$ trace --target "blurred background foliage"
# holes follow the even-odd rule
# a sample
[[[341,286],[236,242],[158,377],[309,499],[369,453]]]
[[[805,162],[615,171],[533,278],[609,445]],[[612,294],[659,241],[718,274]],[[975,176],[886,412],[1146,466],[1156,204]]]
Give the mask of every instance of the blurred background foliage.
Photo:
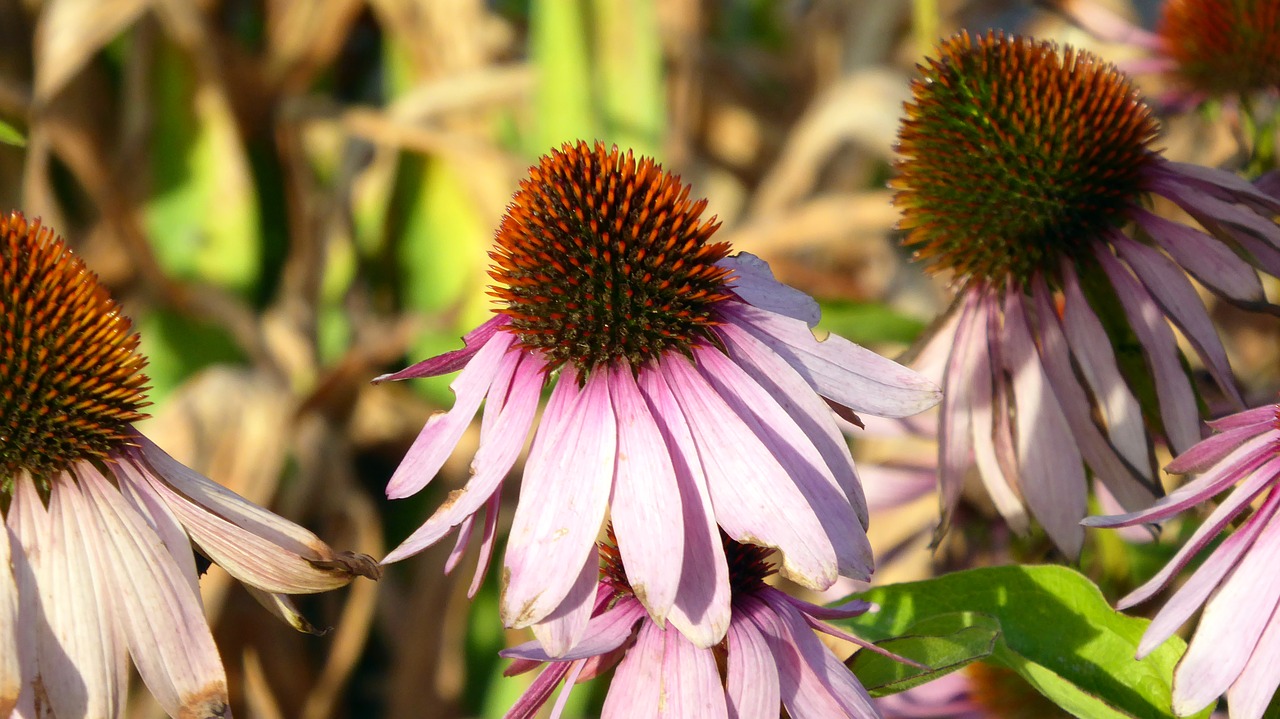
[[[23,210],[60,230],[113,289],[141,330],[155,405],[146,431],[171,452],[250,498],[307,525],[335,546],[380,555],[404,538],[467,474],[469,439],[427,492],[393,504],[381,498],[384,483],[430,412],[450,405],[449,377],[374,388],[371,377],[450,348],[489,311],[485,254],[502,212],[524,171],[539,155],[567,140],[599,139],[657,157],[709,199],[727,240],[770,261],[779,277],[821,299],[826,327],[891,355],[900,354],[946,305],[945,288],[921,276],[898,247],[887,189],[894,136],[913,65],[938,37],[962,28],[1004,27],[1092,47],[1094,41],[1026,3],[997,0],[807,0],[0,0],[0,206]],[[382,583],[358,582],[347,591],[305,599],[304,610],[328,634],[309,637],[275,623],[214,567],[202,583],[232,685],[237,717],[501,717],[528,679],[502,679],[498,649],[526,638],[496,624],[496,577],[490,577],[472,606],[465,597],[469,577],[443,577],[444,544],[392,568]],[[987,506],[975,501],[940,553],[923,550],[937,505],[926,491],[894,520],[877,519],[882,582],[918,578],[943,568],[1051,557],[1035,537],[1011,543]],[[1219,307],[1236,368],[1259,401],[1277,385],[1277,337],[1273,320],[1250,319]],[[1105,532],[1083,565],[1113,596],[1168,556],[1162,544],[1133,549]],[[1217,164],[1231,159],[1231,138],[1201,118],[1171,121],[1164,143],[1177,158]],[[866,461],[927,465],[931,446],[910,442],[857,448]],[[131,717],[163,716],[144,691],[135,693]],[[598,691],[577,691],[568,715],[589,714]],[[1122,12],[1151,13],[1117,1]]]

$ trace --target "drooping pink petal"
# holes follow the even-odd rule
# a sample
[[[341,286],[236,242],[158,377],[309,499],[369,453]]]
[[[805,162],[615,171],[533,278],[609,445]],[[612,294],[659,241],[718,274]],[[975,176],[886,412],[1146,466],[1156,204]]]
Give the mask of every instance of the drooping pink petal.
[[[772,396],[813,443],[847,498],[864,529],[869,521],[863,485],[858,479],[848,446],[829,406],[808,385],[795,369],[780,358],[761,342],[741,328],[730,323],[716,329],[732,359],[756,382]]]
[[[716,348],[700,347],[694,349],[695,365],[710,385],[780,463],[816,515],[835,551],[840,575],[865,581],[869,580],[874,564],[870,543],[845,495],[819,452],[807,435],[772,397],[734,362]]]
[[[1160,493],[1151,479],[1139,475],[1125,463],[1094,423],[1089,399],[1077,380],[1071,364],[1067,342],[1046,283],[1042,277],[1036,277],[1032,290],[1040,334],[1040,356],[1053,393],[1057,398],[1079,446],[1081,454],[1090,468],[1125,509],[1148,507]]]
[[[815,512],[769,450],[683,356],[668,356],[659,360],[659,369],[680,406],[696,444],[717,520],[722,528],[735,540],[779,549],[783,554],[783,568],[792,579],[816,590],[831,586],[838,574],[835,550]],[[731,452],[723,451],[725,446],[734,448]]]
[[[714,654],[711,649],[696,647],[677,631],[664,631],[663,636],[664,643],[661,716],[678,717],[706,717],[710,719],[727,719],[728,714],[724,689]]]
[[[550,656],[555,657],[562,656],[579,642],[587,629],[595,605],[600,567],[600,560],[595,545],[578,573],[578,578],[555,609],[532,627],[534,635]]]
[[[499,654],[503,657],[532,662],[569,661],[588,658],[605,654],[621,646],[632,636],[636,623],[647,616],[643,606],[637,601],[621,600],[613,607],[590,619],[583,640],[572,649],[560,657],[552,657],[541,644],[535,641],[502,650]],[[505,674],[510,676],[517,672],[509,670]]]
[[[970,334],[964,341],[967,352],[971,353],[972,370],[969,379],[962,380],[966,389],[971,421],[973,456],[982,482],[997,509],[1014,531],[1025,534],[1029,527],[1025,509],[1021,499],[1015,490],[1018,475],[1005,471],[1006,465],[1011,470],[1016,467],[1016,457],[1002,462],[995,435],[1004,428],[997,426],[997,415],[1005,411],[1005,407],[997,405],[992,379],[1003,375],[1002,371],[994,371],[990,348],[999,341],[998,327],[993,333],[987,330],[999,321],[986,297],[979,302],[979,313],[970,327]],[[1007,444],[1012,447],[1011,439]]]
[[[1232,719],[1261,719],[1280,685],[1280,612],[1273,611],[1270,619],[1262,631],[1260,639],[1243,670],[1232,685],[1227,695]]]
[[[127,505],[115,489],[94,471],[79,474],[85,493],[86,518],[91,518],[99,535],[100,562],[114,570],[108,573],[111,594],[120,628],[140,675],[161,706],[172,716],[225,716],[229,710],[225,675],[208,626],[195,596],[157,537]]]
[[[1271,454],[1266,451],[1272,438],[1262,435],[1242,444],[1211,470],[1175,490],[1148,508],[1124,514],[1104,517],[1088,517],[1084,522],[1085,526],[1100,527],[1121,527],[1163,521],[1191,507],[1209,500],[1228,487],[1243,479],[1271,458]]]
[[[886,417],[901,417],[915,414],[935,405],[941,400],[941,392],[932,382],[915,372],[836,335],[819,342],[805,322],[746,305],[725,303],[724,319],[750,332],[801,373],[819,394],[854,411]]]
[[[1269,429],[1269,423],[1266,431],[1260,432],[1258,425],[1249,425],[1216,433],[1203,440],[1176,458],[1166,466],[1166,471],[1177,474],[1194,473],[1201,473],[1222,461],[1234,451],[1249,441],[1261,435],[1269,435],[1272,443],[1280,441],[1280,433]],[[1267,408],[1273,414],[1273,408]]]
[[[1113,237],[1116,248],[1166,314],[1182,331],[1205,363],[1205,367],[1214,378],[1228,399],[1239,409],[1244,409],[1244,401],[1235,382],[1225,350],[1209,315],[1194,288],[1178,266],[1157,251],[1117,233]]]
[[[566,396],[564,411],[550,417],[550,407],[543,417],[529,455],[506,551],[506,581],[501,604],[502,619],[508,627],[520,628],[540,621],[555,609],[578,580],[578,570],[594,550],[594,542],[604,520],[605,511],[611,495],[617,447],[617,426],[609,395],[608,374],[595,372],[580,389],[575,372],[566,366],[553,393]],[[562,438],[576,438],[572,451],[567,451]]]
[[[504,366],[517,362],[520,349],[508,355],[507,351],[516,336],[506,332],[499,332],[480,348],[450,385],[455,395],[455,403],[449,411],[438,411],[429,418],[389,481],[386,490],[387,498],[398,499],[413,495],[422,489],[434,478],[453,451],[478,410],[496,376],[501,372]]]
[[[1178,455],[1199,441],[1198,414],[1191,384],[1182,366],[1178,349],[1172,332],[1154,300],[1117,260],[1105,246],[1100,246],[1095,254],[1115,290],[1131,328],[1142,346],[1152,372],[1165,430],[1174,453]]]
[[[1173,707],[1176,713],[1184,716],[1200,710],[1226,691],[1237,678],[1254,649],[1280,598],[1280,573],[1273,571],[1280,561],[1280,532],[1273,526],[1262,531],[1252,546],[1205,607],[1198,624],[1197,630],[1175,672],[1173,691]]]
[[[1027,325],[1022,290],[1010,287],[1007,291],[1005,305],[1005,366],[1012,376],[1014,391],[1016,433],[1022,473],[1022,492],[1032,512],[1058,547],[1070,557],[1077,557],[1083,542],[1084,531],[1079,522],[1087,512],[1087,486],[1079,453],[1063,410],[1037,353]]]
[[[652,623],[643,622],[637,635],[635,644],[626,653],[617,667],[601,712],[601,719],[630,719],[634,717],[673,717],[666,709],[667,689],[664,682],[665,632]]]
[[[1207,424],[1216,431],[1223,432],[1236,429],[1274,423],[1280,415],[1280,410],[1275,403],[1247,410],[1226,416],[1219,419],[1207,421]]]
[[[645,371],[640,374],[640,387],[670,453],[679,488],[682,515],[679,519],[685,529],[684,550],[678,589],[667,620],[696,645],[710,647],[722,640],[730,623],[731,601],[727,563],[697,445],[677,401],[660,371]]]
[[[1222,543],[1196,571],[1190,580],[1181,587],[1174,599],[1166,603],[1148,629],[1146,636],[1155,637],[1164,632],[1172,633],[1194,612],[1249,547],[1280,503],[1280,497],[1272,493],[1254,516]],[[1146,600],[1169,583],[1189,562],[1191,558],[1208,546],[1237,514],[1267,487],[1256,475],[1239,487],[1221,506],[1217,507],[1169,562],[1152,578],[1118,602],[1117,606],[1124,609]],[[1148,645],[1145,635],[1140,651]]]
[[[501,501],[500,493],[495,492],[485,505],[485,522],[478,559],[468,591],[468,598],[473,599],[481,586],[492,558],[492,554],[496,543],[498,514],[500,509]]]
[[[476,353],[503,327],[511,321],[506,315],[498,314],[474,329],[464,337],[464,348],[446,353],[414,364],[404,370],[380,376],[373,380],[374,384],[389,381],[397,381],[406,379],[437,376],[457,371],[465,367]]]
[[[1155,477],[1153,462],[1150,456],[1150,444],[1139,404],[1121,375],[1111,341],[1097,316],[1086,300],[1079,284],[1079,279],[1071,263],[1064,261],[1062,273],[1065,306],[1062,318],[1063,332],[1068,340],[1068,345],[1097,401],[1111,442],[1130,465],[1147,476]]]
[[[65,473],[52,481],[50,489],[48,543],[42,557],[40,583],[42,608],[50,631],[41,633],[39,650],[43,686],[55,716],[116,717],[123,713],[128,672],[126,648],[117,626],[117,598],[113,596],[112,581],[106,574],[116,570],[100,561],[96,547],[102,540],[88,516],[85,500],[72,477]],[[189,585],[183,582],[182,591],[190,592]]]
[[[1175,183],[1166,183],[1170,186],[1162,192],[1190,215],[1212,235],[1228,245],[1234,244],[1245,250],[1254,265],[1273,275],[1280,272],[1280,230],[1270,218],[1226,200],[1219,199],[1197,190]],[[1206,286],[1246,307],[1265,305],[1265,298],[1258,290],[1253,301],[1236,299],[1230,290],[1225,292],[1207,281]],[[1211,254],[1219,255],[1225,250],[1230,252],[1230,247],[1214,248]],[[1248,286],[1258,285],[1256,278]],[[1234,258],[1238,262],[1245,262],[1239,258]]]
[[[574,666],[575,662],[558,661],[547,664],[539,675],[521,695],[504,716],[504,719],[534,719],[540,710]],[[568,693],[570,686],[566,685],[563,693]],[[538,667],[539,662],[532,665]]]
[[[0,512],[0,717],[8,717],[16,705],[23,681],[22,666],[19,656],[18,622],[19,618],[19,591],[12,567],[9,533],[3,514]]]
[[[809,295],[776,280],[768,264],[751,253],[743,252],[721,259],[716,265],[732,269],[736,276],[727,283],[737,295],[750,305],[802,321],[812,328],[818,323],[821,313],[818,303]]]
[[[17,648],[17,661],[22,682],[14,711],[17,717],[24,719],[37,716],[35,708],[37,702],[48,705],[42,688],[38,688],[40,635],[50,631],[41,606],[39,577],[43,570],[37,566],[42,563],[40,547],[48,546],[49,522],[48,515],[30,477],[21,472],[14,480],[10,506],[4,521],[8,531],[10,559],[18,597],[17,613],[22,620],[13,626]]]
[[[609,388],[618,427],[618,445],[611,519],[628,580],[634,593],[659,625],[663,625],[677,594],[684,556],[685,528],[681,521],[684,515],[679,486],[671,454],[629,368],[620,364],[610,368]]]
[[[990,380],[974,376],[977,352],[986,352],[985,347],[976,347],[973,341],[975,323],[986,324],[980,311],[978,297],[973,293],[966,293],[945,370],[943,384],[946,389],[942,402],[938,436],[939,452],[938,480],[940,493],[940,523],[934,538],[935,545],[949,524],[951,513],[959,499],[965,475],[974,462],[972,436],[970,396],[976,383]]]
[[[497,493],[523,448],[535,416],[545,375],[545,364],[533,356],[509,353],[507,357],[519,359],[511,371],[511,380],[503,394],[487,399],[482,428],[482,440],[471,466],[472,476],[463,488],[451,491],[447,498],[425,522],[382,560],[382,564],[390,564],[412,556],[433,545],[481,507]]]
[[[1274,198],[1249,182],[1233,173],[1220,169],[1190,163],[1165,161],[1157,169],[1157,173],[1163,177],[1201,191],[1219,199],[1242,203],[1263,211],[1280,215],[1280,198]]]
[[[750,620],[744,619],[731,623],[727,635],[727,668],[725,686],[729,719],[774,719],[778,716],[781,698],[777,669],[770,648],[761,633]]]
[[[129,459],[121,459],[108,466],[115,478],[117,486],[130,505],[158,535],[179,569],[187,580],[194,594],[199,597],[199,582],[191,540],[179,519],[160,494],[152,490],[149,483],[142,475],[142,470]]]
[[[1203,284],[1221,295],[1240,302],[1253,303],[1265,301],[1265,294],[1256,271],[1224,244],[1213,237],[1186,225],[1169,220],[1142,209],[1136,209],[1134,217],[1141,227],[1185,269]]]

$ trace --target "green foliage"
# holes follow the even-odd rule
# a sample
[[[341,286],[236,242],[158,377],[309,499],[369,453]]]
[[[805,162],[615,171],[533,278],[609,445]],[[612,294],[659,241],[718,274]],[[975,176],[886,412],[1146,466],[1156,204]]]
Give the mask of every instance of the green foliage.
[[[906,345],[916,340],[926,327],[926,323],[918,318],[898,311],[882,303],[870,302],[842,302],[821,302],[822,312],[821,327],[859,344],[897,343]]]
[[[974,612],[957,612],[930,617],[912,626],[901,636],[877,642],[879,647],[925,666],[918,668],[869,651],[859,651],[850,661],[851,668],[872,696],[883,696],[900,692],[941,677],[970,663],[990,656],[997,646],[1000,624],[994,617]]]
[[[0,119],[0,143],[11,145],[19,147],[24,147],[26,143],[26,138],[22,132],[12,125]]]
[[[1172,717],[1170,702],[1173,668],[1185,649],[1185,642],[1174,636],[1141,661],[1133,659],[1139,642],[1149,622],[1114,611],[1094,584],[1073,569],[1056,566],[1007,566],[961,571],[924,581],[874,588],[858,597],[880,605],[880,611],[836,622],[875,642],[910,634],[946,636],[945,632],[924,632],[918,627],[927,620],[942,621],[944,629],[958,611],[986,615],[998,622],[1000,634],[987,661],[1014,671],[1041,693],[1071,714],[1091,719],[1152,718]],[[932,642],[930,659],[946,660],[945,644]],[[962,658],[963,645],[950,647],[951,659]]]

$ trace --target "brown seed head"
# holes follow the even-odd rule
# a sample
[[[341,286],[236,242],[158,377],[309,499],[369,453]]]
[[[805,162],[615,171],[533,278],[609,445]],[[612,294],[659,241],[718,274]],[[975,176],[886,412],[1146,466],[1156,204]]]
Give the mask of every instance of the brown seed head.
[[[1212,94],[1239,94],[1280,88],[1280,0],[1167,0],[1163,5],[1158,31],[1165,44],[1166,50],[1178,63],[1177,73],[1190,87]]]

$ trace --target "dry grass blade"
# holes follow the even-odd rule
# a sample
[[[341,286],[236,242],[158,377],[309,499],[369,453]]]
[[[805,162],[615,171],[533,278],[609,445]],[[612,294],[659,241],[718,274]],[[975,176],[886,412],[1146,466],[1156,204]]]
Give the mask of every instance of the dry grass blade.
[[[36,27],[35,58],[35,99],[38,105],[47,103],[75,74],[81,70],[91,57],[135,20],[147,6],[146,0],[46,0]]]

